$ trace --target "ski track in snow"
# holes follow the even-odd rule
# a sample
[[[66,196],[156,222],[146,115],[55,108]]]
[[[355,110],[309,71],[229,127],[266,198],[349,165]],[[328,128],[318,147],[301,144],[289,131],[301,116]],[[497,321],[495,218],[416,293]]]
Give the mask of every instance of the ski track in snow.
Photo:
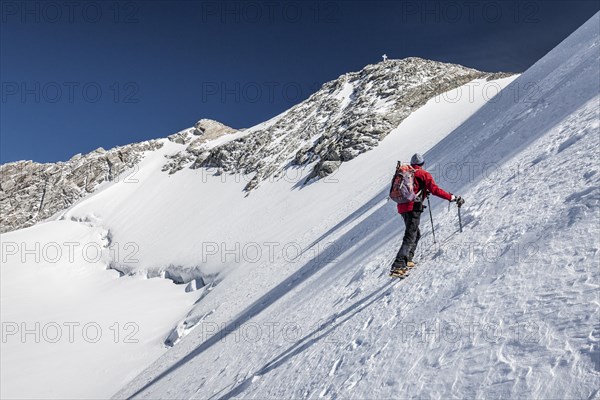
[[[263,296],[256,309],[253,305],[233,319],[221,338],[205,338],[196,330],[115,396],[199,398],[450,398],[595,398],[600,382],[599,224],[600,181],[598,148],[599,116],[598,75],[598,15],[511,85],[537,81],[543,96],[533,105],[503,100],[485,107],[425,155],[446,162],[464,160],[495,163],[502,173],[490,176],[477,175],[451,184],[445,176],[440,178],[441,187],[460,189],[468,204],[463,209],[464,233],[458,233],[456,210],[433,204],[439,245],[433,245],[426,213],[422,221],[423,234],[417,267],[404,281],[390,280],[386,273],[399,244],[401,226],[397,222],[394,207],[375,195],[366,208],[317,240],[335,243],[316,258],[299,267],[287,281],[288,290],[280,286]],[[261,327],[286,324],[292,333],[252,341],[242,333],[251,325]],[[481,129],[483,120],[487,136],[480,134],[465,147],[465,139]],[[536,132],[528,137],[518,132]]]
[[[115,394],[115,398],[301,398],[305,399],[372,398],[597,398],[600,385],[600,247],[599,98],[598,68],[600,45],[597,15],[519,78],[500,80],[503,92],[487,104],[482,100],[437,105],[434,100],[412,114],[376,148],[342,165],[330,183],[319,181],[301,189],[281,182],[266,183],[244,200],[236,184],[222,185],[215,176],[199,186],[197,171],[183,170],[173,176],[159,173],[164,154],[182,149],[171,142],[142,161],[136,175],[138,185],[109,184],[64,212],[65,219],[91,223],[89,231],[141,243],[140,263],[128,267],[137,274],[153,268],[178,267],[219,276],[215,286],[195,292],[198,300],[176,327],[178,343],[167,351],[158,348],[163,328],[177,318],[162,309],[161,323],[147,340],[146,358],[157,360]],[[391,165],[417,151],[442,166],[464,162],[494,166],[497,173],[478,173],[453,179],[447,174],[433,173],[440,186],[467,198],[462,213],[464,231],[459,234],[456,207],[431,200],[438,243],[434,245],[427,211],[421,220],[422,237],[417,256],[418,265],[404,281],[388,278],[389,266],[401,242],[403,225],[392,203],[386,201]],[[229,242],[270,241],[275,235],[282,243],[293,240],[303,251],[303,257],[289,262],[280,254],[270,262],[198,265],[199,241],[215,238]],[[514,90],[533,82],[540,96],[513,101]],[[54,221],[34,227],[30,232],[51,231],[55,226],[77,225],[76,233],[83,227],[69,221]],[[178,316],[190,300],[184,294],[172,304]],[[336,95],[351,101],[351,86]],[[150,280],[163,294],[174,289]]]
[[[408,397],[477,397],[511,398],[522,396],[534,398],[586,397],[590,394],[581,388],[598,382],[599,360],[598,355],[599,327],[597,323],[592,330],[582,331],[581,326],[592,326],[600,317],[598,300],[598,264],[585,264],[597,256],[597,233],[587,230],[586,218],[598,218],[598,193],[589,197],[588,209],[580,211],[577,222],[564,212],[563,202],[574,201],[566,195],[576,188],[568,186],[561,192],[556,190],[553,165],[559,165],[586,151],[597,140],[592,133],[598,130],[595,98],[577,115],[566,121],[513,161],[526,166],[539,154],[539,148],[555,149],[576,130],[586,129],[589,134],[568,152],[545,159],[549,165],[522,175],[524,186],[534,188],[534,192],[522,191],[505,208],[507,212],[481,212],[489,218],[485,223],[498,229],[485,241],[506,255],[486,259],[473,253],[473,261],[460,266],[451,265],[440,256],[424,256],[419,267],[404,281],[388,281],[387,266],[397,246],[388,246],[383,257],[357,265],[354,275],[330,267],[326,276],[315,276],[287,296],[270,314],[286,313],[290,321],[305,319],[313,308],[322,311],[330,301],[330,316],[298,341],[280,343],[271,351],[241,352],[239,359],[229,359],[228,365],[250,365],[232,384],[217,392],[216,398],[235,396],[254,398],[325,397],[366,397],[385,398],[400,393]],[[469,208],[498,207],[499,189],[496,181],[487,181],[468,194],[468,198],[479,199]],[[536,213],[517,213],[530,197],[554,199],[554,204],[544,204],[552,213],[539,213],[536,221],[530,217]],[[460,244],[481,244],[481,230],[466,226]],[[581,179],[583,168],[573,168],[565,179],[587,186],[590,182]],[[565,251],[562,241],[567,229],[573,235],[571,243],[580,244]],[[433,332],[423,334],[412,329],[424,323]],[[511,248],[526,249],[526,254],[510,253]],[[455,215],[445,215],[449,226]],[[254,354],[270,355],[256,361]],[[281,386],[263,382],[287,382]],[[599,159],[589,159],[592,168]],[[591,183],[598,188],[598,177]],[[552,182],[547,187],[539,182]],[[539,248],[548,252],[539,255]],[[549,264],[541,257],[552,259]],[[258,316],[254,323],[262,324]],[[459,335],[453,329],[460,326]]]

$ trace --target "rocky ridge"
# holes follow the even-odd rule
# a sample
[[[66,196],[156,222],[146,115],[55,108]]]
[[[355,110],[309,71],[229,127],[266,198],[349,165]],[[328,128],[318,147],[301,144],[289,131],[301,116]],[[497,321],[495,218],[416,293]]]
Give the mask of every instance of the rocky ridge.
[[[275,121],[251,133],[218,146],[206,147],[200,144],[191,145],[185,150],[173,156],[163,170],[173,173],[183,168],[215,168],[221,172],[231,173],[254,174],[244,189],[249,192],[267,178],[279,178],[289,166],[306,166],[312,169],[306,180],[322,178],[334,172],[340,165],[373,148],[393,129],[414,111],[436,96],[463,85],[475,79],[498,79],[512,74],[483,72],[457,65],[416,58],[407,58],[400,60],[391,60],[367,66],[360,71],[345,74],[333,81],[324,84],[322,88],[304,101],[277,117]]]
[[[46,163],[39,163],[31,161],[20,161],[0,165],[0,214],[2,218],[0,233],[27,227],[52,216],[57,212],[66,209],[81,198],[94,191],[103,182],[128,178],[120,175],[135,166],[142,158],[145,151],[153,151],[163,146],[157,139],[114,148],[108,151],[99,148],[85,155],[77,154],[66,162]]]
[[[360,71],[344,74],[337,79],[326,83],[306,100],[265,123],[243,130],[236,130],[216,121],[205,119],[199,121],[192,127],[167,137],[169,141],[186,146],[181,151],[167,156],[162,171],[173,174],[184,168],[216,168],[219,173],[239,173],[253,176],[243,190],[251,191],[268,178],[279,179],[289,167],[305,167],[311,169],[304,183],[330,175],[342,164],[373,148],[409,115],[432,98],[476,79],[499,79],[513,74],[483,72],[461,66],[416,58],[407,58],[400,60],[391,60],[367,66]],[[21,161],[0,165],[0,212],[2,219],[0,233],[27,227],[52,216],[98,188],[102,183],[114,180],[141,161],[146,151],[153,151],[163,146],[164,139],[136,143],[107,150],[100,148],[84,155],[78,154],[66,162],[44,163]]]

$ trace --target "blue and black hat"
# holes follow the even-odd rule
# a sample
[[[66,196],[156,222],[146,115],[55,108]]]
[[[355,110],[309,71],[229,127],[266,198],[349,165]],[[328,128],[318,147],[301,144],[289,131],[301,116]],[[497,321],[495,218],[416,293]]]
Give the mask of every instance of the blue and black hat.
[[[411,160],[411,164],[414,165],[419,165],[419,166],[423,165],[425,161],[423,156],[421,154],[417,153],[416,153],[412,156]]]

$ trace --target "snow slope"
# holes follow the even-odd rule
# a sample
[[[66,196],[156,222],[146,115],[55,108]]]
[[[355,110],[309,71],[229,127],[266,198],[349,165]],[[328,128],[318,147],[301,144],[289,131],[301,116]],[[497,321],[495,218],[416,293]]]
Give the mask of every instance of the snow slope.
[[[265,182],[246,198],[241,188],[252,178],[186,169],[172,175],[159,172],[166,156],[184,148],[168,140],[119,181],[108,183],[47,223],[1,236],[4,256],[8,254],[5,244],[67,242],[96,243],[103,253],[98,262],[32,263],[17,253],[2,262],[2,322],[19,321],[97,321],[107,334],[112,322],[138,321],[140,343],[133,349],[119,344],[61,343],[61,347],[10,340],[2,343],[2,397],[105,397],[116,392],[115,398],[358,398],[411,397],[594,398],[600,385],[600,337],[598,187],[599,18],[598,14],[523,75],[490,82],[476,81],[430,101],[410,115],[374,149],[342,164],[335,174],[306,186],[299,185],[312,168],[289,168],[285,177]],[[458,233],[456,209],[436,199],[431,200],[438,243],[434,245],[429,224],[424,214],[418,267],[406,281],[391,281],[386,274],[399,245],[404,224],[386,199],[391,167],[421,151],[441,186],[468,199],[462,214],[464,233]],[[140,278],[161,275],[177,280],[209,284],[189,293],[165,280]],[[176,344],[166,351],[160,346],[174,326],[168,341]],[[134,275],[117,278],[117,272],[103,270],[106,266]],[[31,363],[42,347],[45,355]],[[65,374],[64,365],[77,365]]]
[[[114,388],[126,383],[163,352],[164,335],[185,313],[195,300],[193,296],[165,279],[144,280],[137,277],[119,278],[117,271],[107,271],[105,256],[100,253],[109,239],[104,230],[83,223],[68,221],[57,221],[38,225],[2,235],[2,266],[0,270],[1,292],[0,312],[2,324],[1,398],[106,398],[114,393]]]
[[[297,237],[308,257],[298,262],[278,261],[234,271],[197,305],[207,307],[197,327],[114,397],[158,398],[387,398],[392,397],[597,398],[600,384],[599,217],[599,76],[600,46],[598,14],[426,153],[441,185],[466,197],[468,203],[463,210],[464,233],[458,234],[456,210],[436,202],[433,206],[439,243],[434,246],[425,220],[419,266],[407,280],[395,283],[386,276],[388,265],[398,247],[402,225],[385,197],[387,182],[373,171],[391,161],[384,156],[395,153],[403,158],[436,142],[410,147],[404,139],[429,128],[432,119],[415,112],[375,150],[343,166],[337,176],[338,193],[360,181],[376,195],[351,198],[347,207],[332,211],[320,202],[307,206],[285,203],[294,216],[315,227],[313,233]],[[321,221],[314,223],[313,214],[319,214]],[[330,228],[319,237],[320,227]],[[274,228],[268,221],[265,230]]]
[[[186,169],[170,176],[161,171],[167,154],[174,154],[185,146],[163,139],[161,148],[147,153],[138,165],[113,182],[106,182],[94,192],[48,222],[1,236],[3,253],[1,286],[3,327],[14,330],[2,344],[2,398],[103,398],[111,395],[165,352],[164,342],[173,343],[204,326],[198,322],[216,323],[230,320],[255,301],[294,275],[311,254],[295,255],[330,230],[345,226],[343,220],[356,218],[370,205],[384,202],[386,195],[380,191],[390,180],[390,167],[399,158],[408,159],[414,150],[424,152],[462,123],[486,102],[483,92],[475,90],[476,98],[450,102],[443,96],[432,100],[416,112],[385,140],[383,145],[347,163],[334,175],[303,187],[299,185],[310,172],[310,167],[290,170],[282,179],[266,182],[248,197],[241,191],[250,176],[213,175],[213,171]],[[513,77],[491,82],[477,80],[459,89],[465,93],[483,85],[509,85]],[[142,279],[162,276],[204,287],[188,293],[164,279]],[[85,337],[81,331],[87,323],[100,325],[103,339],[93,344],[94,325]],[[39,321],[40,343],[31,335],[21,338],[22,328],[35,329]],[[68,341],[68,322],[80,322],[74,331],[75,344]],[[40,263],[31,254],[23,259],[24,249],[34,249],[39,242]],[[54,325],[59,324],[62,335],[58,343],[51,343]],[[119,323],[120,342],[114,343],[114,323]],[[136,344],[122,342],[135,329]],[[70,243],[75,243],[73,260],[68,259]],[[133,274],[119,279],[119,274],[106,268]],[[62,257],[54,262],[53,251],[60,251]],[[326,251],[325,241],[316,245]]]

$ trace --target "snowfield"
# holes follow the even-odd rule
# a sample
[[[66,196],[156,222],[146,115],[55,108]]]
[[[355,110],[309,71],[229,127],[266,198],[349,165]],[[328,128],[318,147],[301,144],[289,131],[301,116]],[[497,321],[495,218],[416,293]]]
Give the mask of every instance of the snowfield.
[[[119,278],[117,271],[107,271],[105,262],[97,252],[107,243],[106,231],[75,221],[54,221],[2,235],[1,302],[2,339],[1,350],[2,398],[105,398],[114,393],[114,388],[127,383],[145,366],[161,354],[165,332],[182,317],[195,300],[193,296],[165,279],[144,280],[138,277]]]
[[[285,177],[268,180],[248,196],[241,190],[252,177],[185,169],[171,176],[160,171],[166,156],[185,148],[169,140],[116,182],[109,182],[48,222],[1,236],[2,398],[270,398],[600,398],[600,17],[599,13],[522,75],[491,81],[477,80],[436,98],[414,112],[373,149],[344,164],[331,176],[302,186],[311,169],[289,169]],[[393,280],[386,275],[402,239],[403,223],[386,197],[396,160],[408,161],[414,152],[424,153],[427,167],[441,187],[466,199],[461,216],[464,232],[459,232],[457,208],[438,199],[431,200],[436,240],[434,244],[428,211],[423,214],[416,268],[405,281]],[[73,344],[68,338],[70,323],[76,323]],[[351,88],[332,95],[348,99]],[[63,335],[52,344],[57,328]]]

